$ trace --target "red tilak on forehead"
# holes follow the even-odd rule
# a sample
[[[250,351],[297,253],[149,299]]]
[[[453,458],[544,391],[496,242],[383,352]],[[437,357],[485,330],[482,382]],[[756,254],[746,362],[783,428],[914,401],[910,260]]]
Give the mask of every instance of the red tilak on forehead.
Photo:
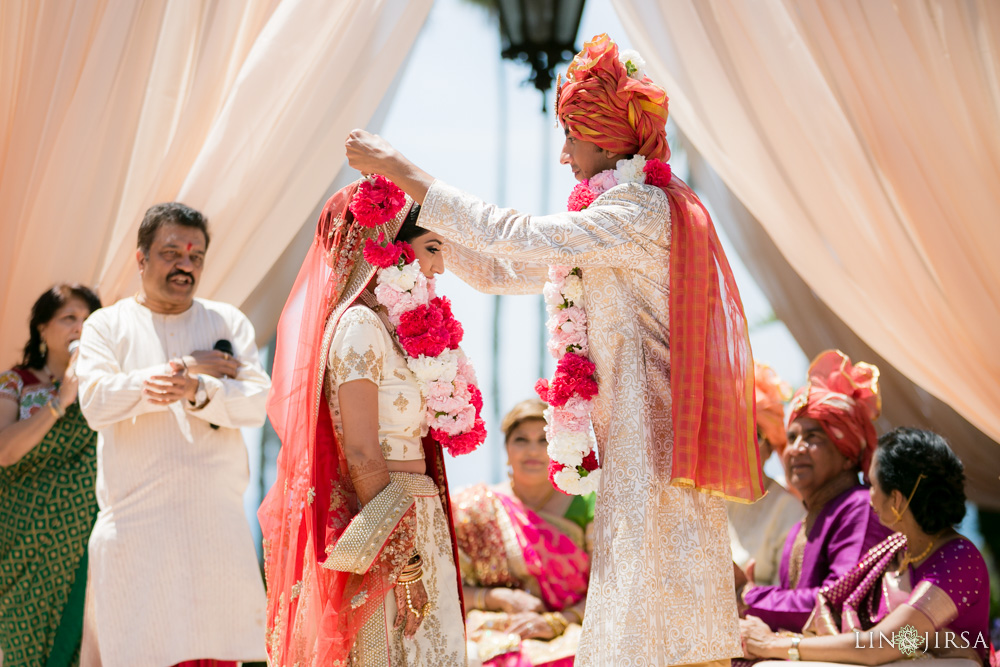
[[[187,251],[190,252],[193,246],[193,243],[189,242],[187,245]]]

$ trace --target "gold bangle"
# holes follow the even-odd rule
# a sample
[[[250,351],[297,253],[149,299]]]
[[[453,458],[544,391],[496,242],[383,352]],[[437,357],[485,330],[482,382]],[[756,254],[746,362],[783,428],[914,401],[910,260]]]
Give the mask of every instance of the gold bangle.
[[[403,567],[400,572],[400,576],[404,576],[422,571],[422,567],[419,563],[415,566],[410,566],[408,565]]]
[[[583,617],[581,613],[572,607],[567,607],[569,608],[564,609],[562,613],[565,618],[567,613],[572,613],[576,620],[574,620],[567,618],[571,623],[576,623],[582,625]]]
[[[53,406],[51,401],[46,403],[46,407],[50,410],[51,413],[55,418],[57,420],[61,418],[61,416],[54,406]]]
[[[422,579],[422,571],[418,571],[415,577],[405,577],[401,574],[397,581],[397,582],[405,585],[408,584],[414,583]]]
[[[798,634],[792,638],[790,646],[788,650],[788,661],[800,661],[800,656],[799,645],[803,637],[802,635]]]
[[[474,608],[486,611],[488,610],[486,600],[488,592],[488,589],[484,587],[476,588],[473,604]]]
[[[561,636],[565,631],[568,625],[568,623],[562,615],[556,612],[548,612],[541,614],[543,619],[550,627],[553,631],[553,636],[556,637]]]

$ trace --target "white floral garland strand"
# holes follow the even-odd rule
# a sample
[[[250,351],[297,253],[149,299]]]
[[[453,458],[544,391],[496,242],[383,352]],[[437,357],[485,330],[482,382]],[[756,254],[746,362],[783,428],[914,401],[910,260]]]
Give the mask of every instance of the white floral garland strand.
[[[599,468],[581,477],[578,467],[597,445],[592,431],[590,417],[593,407],[593,400],[574,397],[561,406],[548,406],[544,413],[546,421],[547,451],[550,459],[566,467],[554,474],[553,481],[560,489],[569,494],[582,495],[597,491],[601,473]],[[546,324],[550,334],[549,349],[558,362],[569,350],[584,356],[589,353],[582,280],[578,274],[579,270],[564,266],[549,266],[549,280],[542,289],[549,317]]]
[[[596,441],[592,430],[591,415],[593,408],[593,399],[587,400],[578,397],[569,400],[563,407],[549,406],[545,411],[548,456],[565,467],[553,476],[554,483],[566,493],[580,495],[596,492],[600,482],[601,472],[599,468],[582,477],[577,470],[584,458],[596,449]],[[570,345],[578,346],[573,351],[585,357],[589,354],[589,345],[586,331],[587,323],[582,281],[579,267],[549,266],[549,279],[543,289],[548,316],[547,327],[550,334],[549,349],[558,362],[566,353]],[[615,170],[607,170],[589,178],[589,188],[599,196],[619,184],[647,182],[644,170],[647,160],[641,154],[629,159],[618,160]]]

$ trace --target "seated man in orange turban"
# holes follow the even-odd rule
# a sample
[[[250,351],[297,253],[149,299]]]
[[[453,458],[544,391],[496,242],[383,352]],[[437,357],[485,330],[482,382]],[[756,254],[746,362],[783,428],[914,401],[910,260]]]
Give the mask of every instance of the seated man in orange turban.
[[[765,585],[776,583],[785,539],[790,529],[805,513],[798,498],[773,479],[765,475],[766,497],[753,504],[727,502],[734,562],[747,570],[747,575],[758,584]],[[762,461],[766,461],[774,450],[781,456],[787,444],[783,405],[791,396],[791,389],[770,366],[754,361],[757,437]]]
[[[449,240],[447,259],[454,272],[479,290],[496,293],[544,293],[549,310],[550,350],[559,361],[552,382],[541,380],[535,389],[551,408],[546,411],[550,475],[557,486],[570,494],[597,491],[590,586],[576,665],[726,663],[741,652],[724,497],[751,502],[763,496],[763,482],[753,424],[753,372],[745,318],[733,275],[707,212],[690,188],[670,173],[665,130],[668,98],[645,74],[638,55],[619,54],[616,44],[603,34],[590,41],[572,63],[559,93],[558,115],[567,135],[561,157],[580,182],[572,193],[568,212],[539,217],[493,206],[431,177],[377,136],[355,130],[346,142],[349,164],[364,173],[386,175],[423,205],[421,224]]]
[[[858,563],[867,551],[890,535],[890,530],[881,524],[870,506],[869,488],[859,480],[859,472],[867,475],[877,439],[873,422],[880,415],[881,407],[877,367],[864,363],[853,364],[841,351],[828,350],[816,356],[809,369],[808,384],[793,398],[788,430],[790,444],[784,449],[783,460],[788,481],[801,495],[807,512],[806,517],[790,530],[785,543],[777,585],[758,586],[752,581],[741,591],[747,614],[758,617],[775,630],[801,631],[815,606],[817,590],[835,581]]]

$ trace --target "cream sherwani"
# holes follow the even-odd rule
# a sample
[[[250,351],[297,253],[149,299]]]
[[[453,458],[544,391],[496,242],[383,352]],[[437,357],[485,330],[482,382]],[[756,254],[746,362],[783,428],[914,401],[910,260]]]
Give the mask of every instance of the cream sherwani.
[[[191,659],[265,660],[265,594],[241,497],[249,481],[247,453],[239,428],[262,426],[270,380],[260,365],[252,325],[238,309],[227,304],[198,299],[183,314],[158,315],[129,298],[94,313],[84,325],[78,364],[80,405],[91,426],[99,432],[96,493],[100,509],[89,543],[88,594],[81,665],[164,667]],[[143,382],[152,375],[169,374],[168,360],[198,350],[210,350],[219,339],[230,340],[241,366],[236,379],[203,378],[209,401],[199,410],[182,400],[166,406],[154,405],[142,397]]]
[[[596,364],[599,389],[592,417],[603,470],[596,508],[593,562],[577,665],[674,665],[727,659],[741,654],[726,513],[723,499],[669,484],[673,435],[671,412],[668,292],[669,288],[670,215],[667,197],[659,188],[637,184],[620,185],[607,191],[583,212],[534,217],[492,206],[436,180],[421,208],[419,224],[446,237],[448,267],[479,290],[498,293],[540,292],[550,263],[582,267],[591,361]]]

